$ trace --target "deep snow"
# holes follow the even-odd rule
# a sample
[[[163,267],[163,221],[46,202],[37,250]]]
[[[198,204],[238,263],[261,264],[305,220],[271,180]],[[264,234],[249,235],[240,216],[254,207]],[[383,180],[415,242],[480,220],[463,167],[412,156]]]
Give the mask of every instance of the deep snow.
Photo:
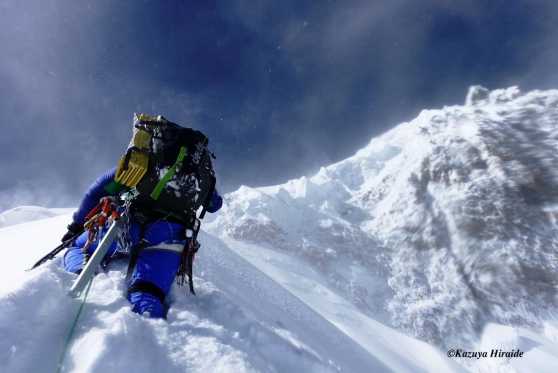
[[[311,272],[305,277],[304,264],[278,254],[274,262],[287,261],[273,269],[264,265],[260,269],[234,252],[221,239],[203,233],[200,239],[203,246],[196,263],[196,278],[197,296],[190,296],[184,288],[173,288],[171,296],[172,305],[167,321],[149,319],[132,313],[124,296],[124,263],[115,262],[106,273],[97,274],[64,365],[64,372],[136,371],[141,372],[343,372],[396,371],[409,372],[435,370],[460,371],[459,367],[431,346],[386,327],[366,317],[321,284],[319,276]],[[2,287],[0,291],[0,364],[8,372],[54,372],[68,331],[79,306],[79,301],[66,295],[76,276],[63,271],[56,259],[34,271],[23,271],[44,252],[45,246],[54,245],[69,215],[0,229]],[[277,281],[275,276],[309,288],[303,291],[291,291],[290,286]],[[10,247],[24,247],[26,253],[21,260],[11,260],[19,256]],[[274,258],[273,252],[266,252],[265,258]],[[294,270],[301,272],[296,276],[289,274]]]
[[[515,87],[490,92],[480,87],[472,87],[465,105],[424,111],[413,121],[397,126],[348,159],[320,170],[317,174],[270,187],[254,188],[244,187],[226,196],[224,210],[206,220],[201,249],[195,268],[198,297],[189,296],[184,289],[173,288],[168,322],[152,320],[131,313],[124,296],[123,263],[114,263],[107,273],[97,275],[65,365],[65,371],[94,372],[100,371],[229,372],[250,371],[273,372],[347,372],[396,371],[555,372],[558,368],[558,326],[554,311],[557,302],[558,176],[554,166],[558,157],[558,91],[536,91],[523,94]],[[62,343],[79,303],[65,296],[74,278],[53,262],[34,272],[23,271],[58,240],[71,216],[67,215],[0,228],[0,365],[10,372],[54,371]],[[447,359],[448,348],[480,351],[521,349],[523,358]]]

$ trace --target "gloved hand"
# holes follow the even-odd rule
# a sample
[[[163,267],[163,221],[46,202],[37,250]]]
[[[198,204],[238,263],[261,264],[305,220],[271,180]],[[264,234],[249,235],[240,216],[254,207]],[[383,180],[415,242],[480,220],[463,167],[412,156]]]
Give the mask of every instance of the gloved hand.
[[[61,239],[62,243],[68,240],[79,233],[83,230],[83,225],[80,224],[75,222],[73,222],[67,226],[68,231],[67,231]]]

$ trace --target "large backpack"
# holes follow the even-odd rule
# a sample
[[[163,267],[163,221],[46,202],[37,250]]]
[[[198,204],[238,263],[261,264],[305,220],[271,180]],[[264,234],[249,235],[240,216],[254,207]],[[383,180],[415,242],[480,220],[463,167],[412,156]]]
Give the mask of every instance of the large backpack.
[[[134,114],[133,127],[133,135],[125,155],[121,158],[115,174],[115,181],[124,186],[136,189],[138,193],[134,201],[134,206],[141,210],[158,213],[162,216],[167,216],[189,225],[193,223],[193,217],[195,213],[202,205],[206,206],[213,192],[215,185],[215,176],[211,161],[212,155],[207,148],[208,140],[206,136],[199,131],[182,127],[165,119],[161,116],[154,117],[144,114]]]

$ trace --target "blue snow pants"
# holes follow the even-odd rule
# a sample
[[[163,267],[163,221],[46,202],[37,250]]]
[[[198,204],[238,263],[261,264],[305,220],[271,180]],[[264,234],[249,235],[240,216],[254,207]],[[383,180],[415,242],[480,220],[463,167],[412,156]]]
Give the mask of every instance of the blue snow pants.
[[[180,256],[185,243],[184,233],[185,227],[181,224],[160,220],[141,227],[138,223],[133,222],[130,224],[129,235],[132,245],[139,243],[142,239],[147,241],[145,248],[140,251],[130,280],[127,297],[133,307],[134,312],[148,315],[154,318],[165,318],[167,309],[164,300],[170,290],[180,264]],[[63,258],[63,265],[68,272],[79,273],[83,268],[84,259],[82,249],[86,243],[88,235],[85,231],[75,241],[73,246],[67,249]],[[106,257],[112,256],[119,246],[115,241],[107,252]],[[96,248],[100,239],[90,245],[88,252],[91,256]]]

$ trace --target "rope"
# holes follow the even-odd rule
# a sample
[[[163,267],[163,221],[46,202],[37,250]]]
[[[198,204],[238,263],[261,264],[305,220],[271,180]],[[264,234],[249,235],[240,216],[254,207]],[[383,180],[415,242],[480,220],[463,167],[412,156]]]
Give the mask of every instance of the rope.
[[[59,360],[57,364],[57,368],[56,373],[60,373],[62,371],[63,365],[69,346],[71,342],[80,316],[84,308],[88,295],[90,289],[94,278],[92,278],[89,282],[84,293],[83,298],[68,334],[67,334],[61,355],[60,354]]]

